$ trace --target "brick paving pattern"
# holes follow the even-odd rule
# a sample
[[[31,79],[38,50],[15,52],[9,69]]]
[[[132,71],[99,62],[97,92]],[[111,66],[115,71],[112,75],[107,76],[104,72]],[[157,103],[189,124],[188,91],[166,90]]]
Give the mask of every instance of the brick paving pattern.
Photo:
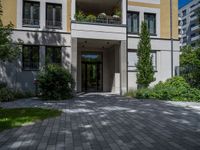
[[[44,120],[31,125],[4,131],[0,133],[0,150],[24,150],[95,150],[200,150],[200,104],[194,103],[180,103],[143,100],[131,100],[127,98],[115,95],[105,93],[103,94],[92,93],[77,96],[76,98],[70,100],[55,102],[48,102],[30,99],[0,104],[1,107],[9,108],[18,107],[37,107],[54,108],[62,110],[63,112],[61,116]]]

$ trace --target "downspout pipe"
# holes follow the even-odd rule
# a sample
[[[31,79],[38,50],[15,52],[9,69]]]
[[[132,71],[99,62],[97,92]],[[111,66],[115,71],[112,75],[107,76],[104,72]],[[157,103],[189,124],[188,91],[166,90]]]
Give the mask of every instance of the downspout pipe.
[[[175,76],[174,75],[174,60],[173,57],[174,59],[173,53],[174,49],[173,44],[173,4],[172,0],[170,0],[170,33],[171,47],[171,77]]]

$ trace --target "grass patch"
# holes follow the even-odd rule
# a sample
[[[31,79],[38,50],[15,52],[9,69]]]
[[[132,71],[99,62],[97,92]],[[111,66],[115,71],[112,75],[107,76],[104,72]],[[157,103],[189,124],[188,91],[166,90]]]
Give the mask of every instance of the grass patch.
[[[0,108],[0,131],[4,131],[2,130],[18,127],[23,126],[29,124],[31,124],[37,121],[43,120],[47,118],[54,117],[61,115],[61,111],[52,109],[33,108],[20,108],[8,109]]]

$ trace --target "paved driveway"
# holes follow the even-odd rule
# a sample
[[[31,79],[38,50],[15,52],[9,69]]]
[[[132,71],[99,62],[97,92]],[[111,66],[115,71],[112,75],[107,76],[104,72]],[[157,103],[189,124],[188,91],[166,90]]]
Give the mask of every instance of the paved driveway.
[[[78,150],[98,150],[103,149],[107,150],[111,149],[116,150],[120,149],[123,150],[133,149],[138,150],[186,150],[200,150],[200,104],[192,103],[173,103],[169,102],[132,100],[119,96],[108,94],[93,94],[80,95],[72,100],[57,102],[44,102],[36,100],[22,100],[14,102],[1,104],[2,107],[39,107],[58,108],[63,110],[62,116],[55,118],[45,120],[36,124],[14,129],[4,131],[0,133],[0,149],[27,149],[45,149],[49,150],[53,149]]]

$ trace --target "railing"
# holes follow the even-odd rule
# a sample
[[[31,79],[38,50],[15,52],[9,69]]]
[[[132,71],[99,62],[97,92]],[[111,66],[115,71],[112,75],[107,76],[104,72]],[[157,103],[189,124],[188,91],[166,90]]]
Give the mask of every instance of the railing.
[[[28,19],[24,18],[23,21],[23,25],[26,26],[39,26],[40,22],[38,19]]]
[[[60,21],[56,21],[52,20],[54,21],[50,20],[46,20],[46,27],[49,28],[54,28],[58,29],[62,28],[62,22]]]
[[[86,20],[88,19],[82,20],[77,20],[75,21],[82,22],[87,22],[85,23],[90,22],[91,23],[106,24],[121,24],[121,18],[119,17],[105,16],[103,17],[97,17],[96,19]]]

